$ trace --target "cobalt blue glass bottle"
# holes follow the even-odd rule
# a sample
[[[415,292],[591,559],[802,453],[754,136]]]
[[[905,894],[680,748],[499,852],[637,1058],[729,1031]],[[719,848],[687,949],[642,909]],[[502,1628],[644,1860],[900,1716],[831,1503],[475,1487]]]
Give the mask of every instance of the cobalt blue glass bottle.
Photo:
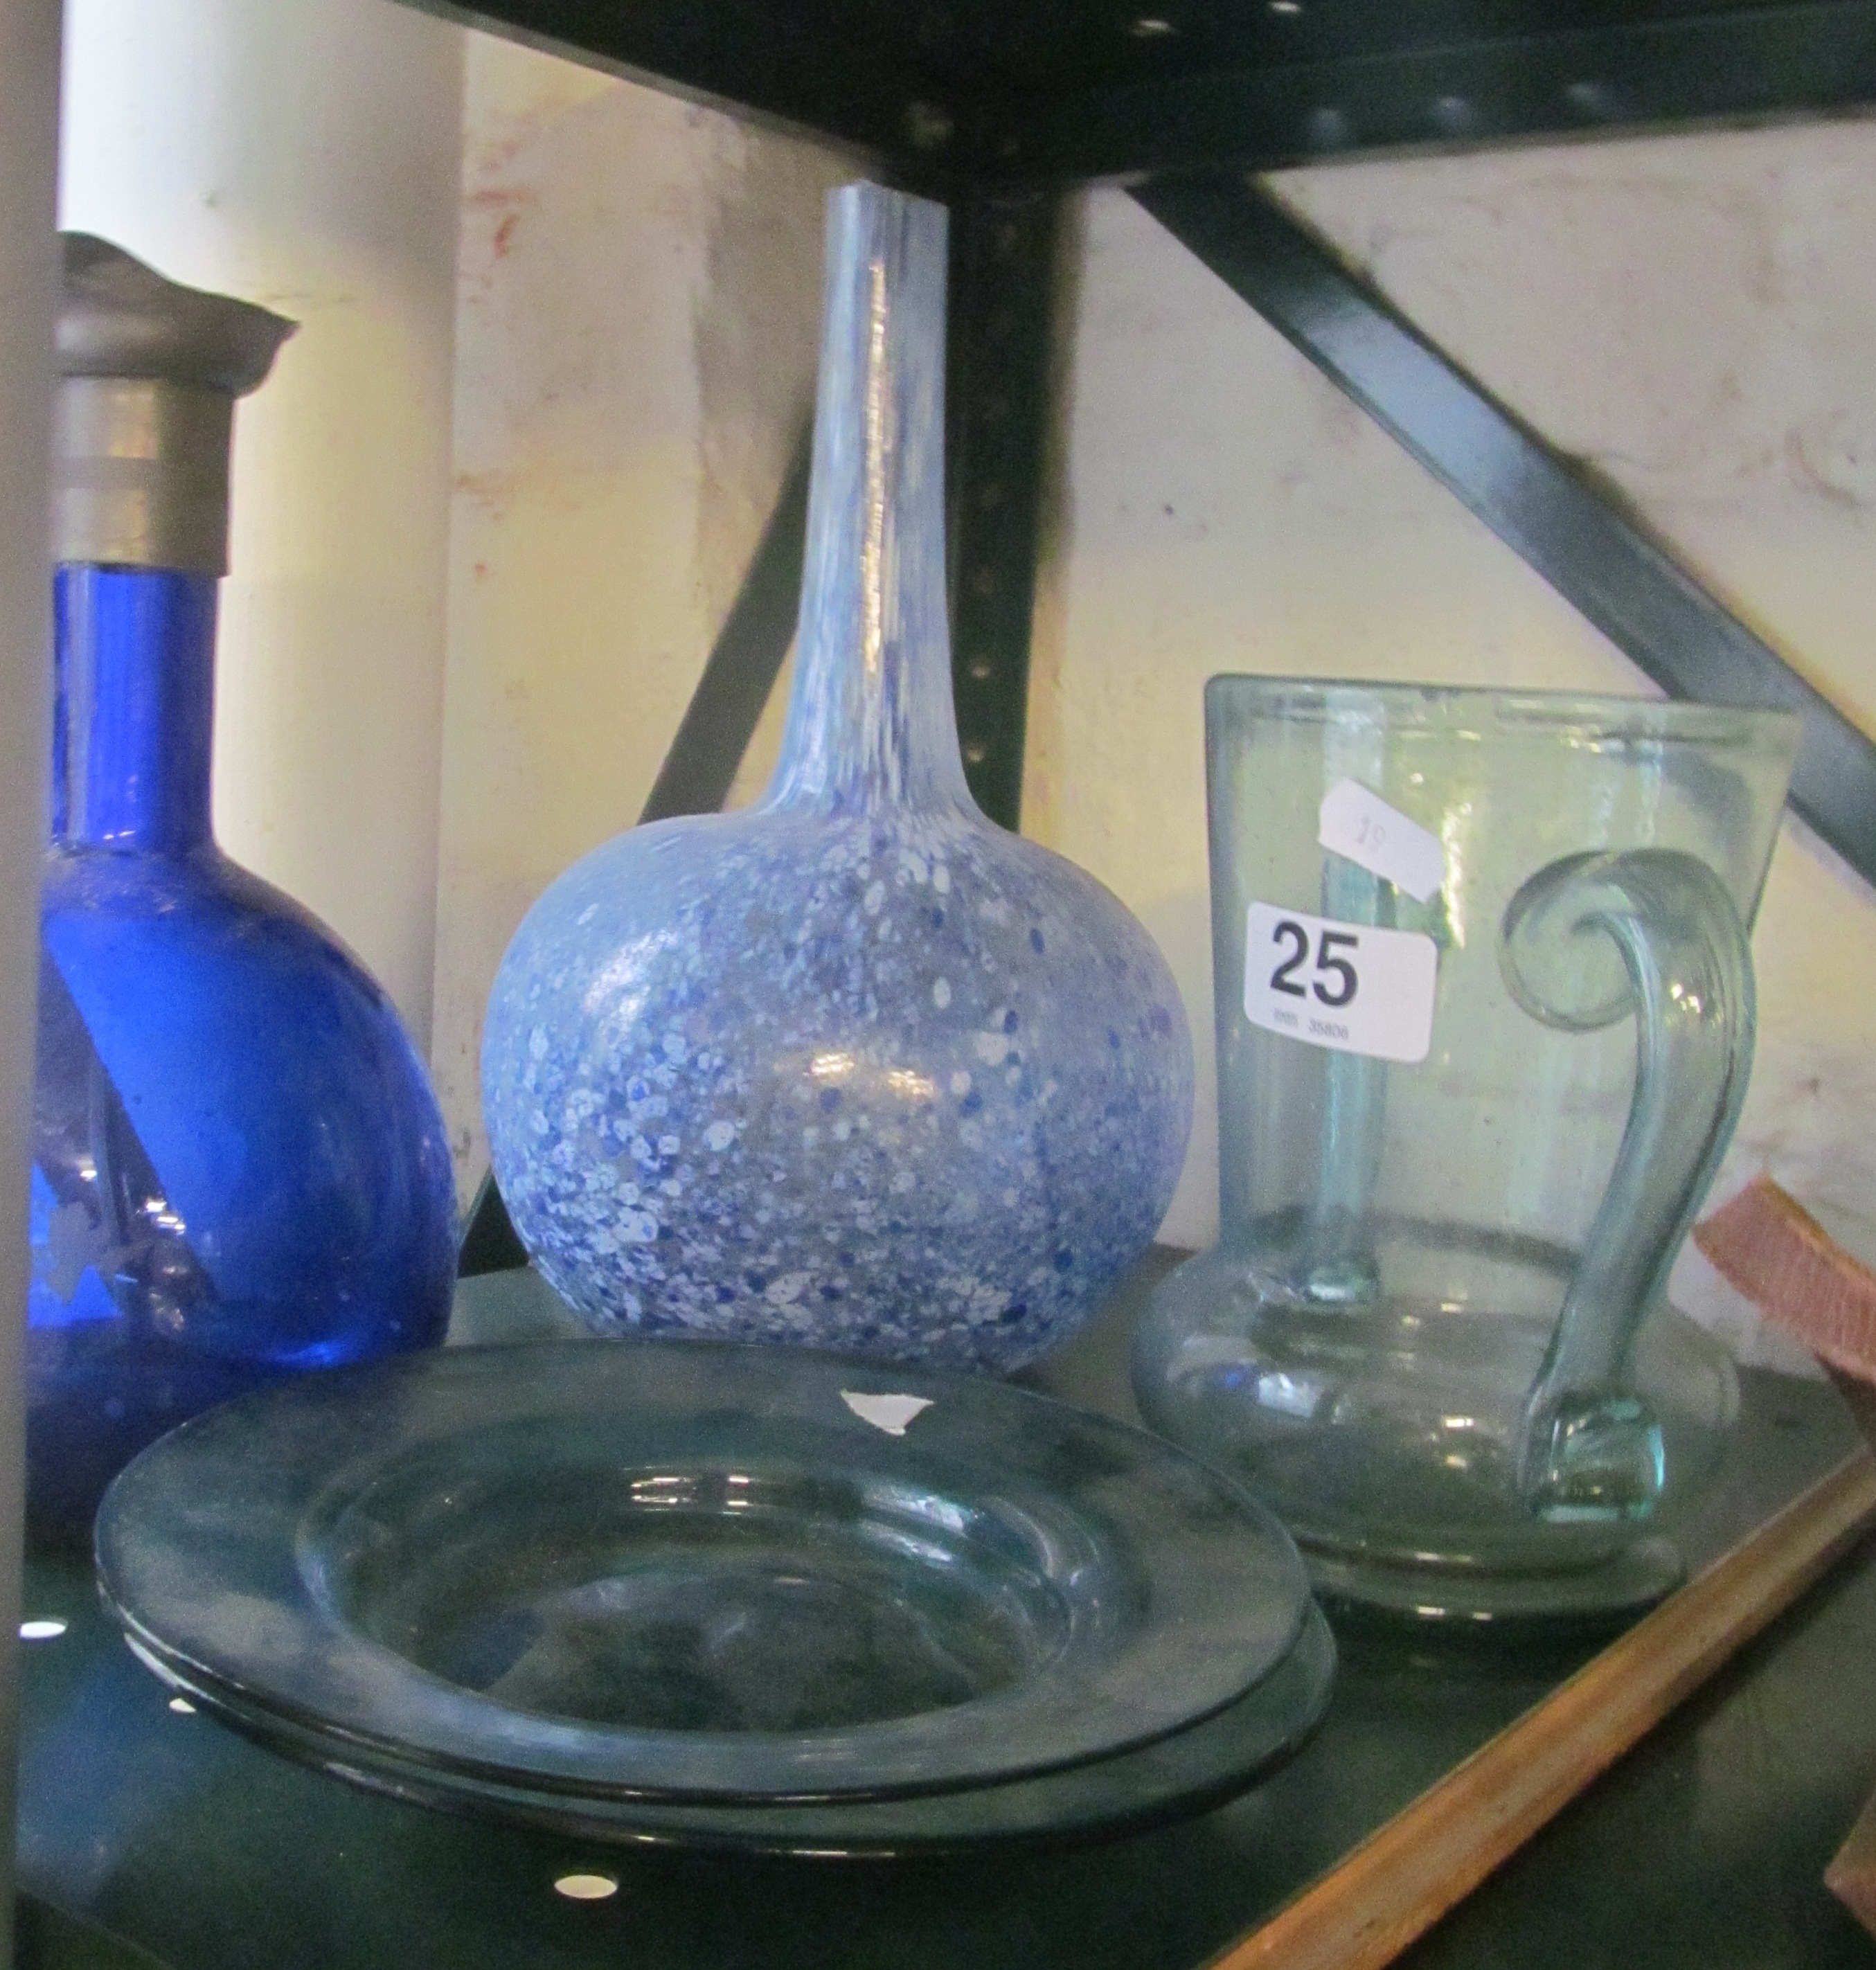
[[[506,954],[491,996],[483,1053],[483,1101],[495,1171],[514,1223],[543,1273],[598,1331],[671,1330],[800,1343],[976,1370],[1011,1370],[1066,1338],[1097,1308],[1157,1229],[1182,1162],[1192,1098],[1191,1047],[1178,990],[1152,939],[1114,896],[1073,864],[986,820],[966,788],[954,723],[945,601],[942,437],[946,239],[943,207],[863,184],[834,194],[805,575],[792,692],[781,760],[758,807],[639,827],[587,855],[536,902]]]
[[[174,286],[102,242],[68,235],[60,330],[60,382],[55,471],[55,687],[51,836],[43,882],[28,1346],[28,1517],[37,1542],[83,1536],[104,1485],[138,1448],[196,1412],[271,1378],[437,1341],[447,1321],[454,1267],[454,1199],[445,1137],[425,1071],[385,994],[310,913],[221,854],[210,830],[210,758],[217,578],[225,564],[227,451],[233,399],[260,382],[291,325],[255,307]]]

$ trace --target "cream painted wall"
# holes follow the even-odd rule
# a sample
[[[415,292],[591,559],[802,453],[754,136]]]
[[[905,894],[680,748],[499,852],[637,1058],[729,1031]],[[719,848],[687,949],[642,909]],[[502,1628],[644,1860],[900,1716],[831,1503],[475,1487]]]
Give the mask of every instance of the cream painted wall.
[[[307,904],[337,931],[385,985],[422,1045],[431,1026],[460,131],[463,31],[383,0],[67,0],[60,223],[104,234],[174,278],[263,303],[301,323],[267,383],[236,414],[230,576],[223,587],[214,800],[218,833],[228,852]]]
[[[635,821],[765,524],[813,391],[824,191],[850,173],[831,151],[749,130],[720,115],[499,41],[472,34],[467,57],[457,349],[455,478],[437,932],[435,1069],[464,1194],[486,1168],[477,1072],[483,1009],[501,954],[528,905],[567,863]]]
[[[1200,686],[1221,669],[1646,692],[1651,688],[1603,639],[1121,193],[1101,190],[1082,202],[1076,285],[1065,313],[1061,454],[1037,616],[1024,826],[1106,879],[1154,929],[1181,980],[1201,1056],[1200,1123],[1165,1236],[1195,1246],[1216,1234],[1216,1159]],[[1876,123],[1846,123],[1310,170],[1281,178],[1279,192],[1368,270],[1413,321],[1556,442],[1605,471],[1699,574],[1866,729],[1876,729],[1876,639],[1868,602],[1876,532]],[[1764,1165],[1805,1196],[1868,1214],[1876,1191],[1876,898],[1788,820],[1756,930],[1762,1028],[1756,1074],[1725,1185]],[[1684,1263],[1676,1290],[1722,1325],[1744,1317],[1697,1258]]]

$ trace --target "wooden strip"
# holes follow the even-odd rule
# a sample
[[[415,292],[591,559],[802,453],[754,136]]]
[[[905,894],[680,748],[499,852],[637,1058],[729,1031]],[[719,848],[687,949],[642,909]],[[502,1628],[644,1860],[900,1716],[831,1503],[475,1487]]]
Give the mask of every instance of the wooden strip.
[[[1692,1233],[1694,1243],[1728,1282],[1752,1302],[1766,1318],[1793,1336],[1835,1369],[1867,1378],[1876,1373],[1876,1272],[1832,1237],[1815,1217],[1772,1179],[1761,1174]]]
[[[1822,1359],[1868,1442],[1876,1449],[1876,1390],[1867,1378],[1876,1367],[1876,1272],[1831,1236],[1812,1214],[1763,1172],[1694,1232],[1694,1242],[1715,1268],[1770,1321],[1793,1334]],[[1872,1798],[1825,1874],[1826,1886],[1876,1934],[1876,1798]]]
[[[1861,1449],[1633,1627],[1539,1704],[1491,1741],[1354,1850],[1341,1864],[1216,1961],[1215,1970],[1377,1970],[1414,1941],[1790,1603],[1876,1522],[1876,1458]]]
[[[1865,1927],[1876,1935],[1876,1798],[1873,1796],[1824,1875],[1826,1887],[1851,1909]]]

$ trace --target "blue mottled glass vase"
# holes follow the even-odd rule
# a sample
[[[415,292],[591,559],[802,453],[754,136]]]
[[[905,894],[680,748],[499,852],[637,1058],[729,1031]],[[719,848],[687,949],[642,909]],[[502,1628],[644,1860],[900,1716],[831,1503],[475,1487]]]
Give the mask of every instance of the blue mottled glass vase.
[[[1062,1341],[1094,1310],[1150,1240],[1169,1200],[1184,1153],[1192,1094],[1189,1039],[1175,986],[1153,941],[1109,891],[1062,859],[988,822],[966,790],[952,710],[941,508],[945,215],[941,207],[862,184],[834,194],[805,584],[784,749],[767,795],[750,811],[646,825],[594,850],[549,888],[520,927],[494,984],[482,1056],[484,1104],[495,1171],[512,1217],[542,1273],[598,1331],[673,1330],[811,1344],[969,1369],[1009,1370]]]
[[[215,447],[224,470],[231,396],[266,370],[278,333],[240,370],[227,346],[255,309],[174,287],[101,242],[68,241],[60,460],[61,556],[55,576],[55,693],[50,849],[44,863],[27,1347],[28,1522],[38,1543],[83,1538],[109,1478],[146,1443],[207,1406],[276,1377],[439,1341],[448,1318],[454,1269],[454,1197],[447,1142],[427,1073],[386,994],[309,912],[223,855],[210,830],[210,765],[217,577],[226,512],[214,483]],[[132,456],[142,478],[131,486],[99,468],[99,456]],[[167,554],[194,566],[126,564]]]

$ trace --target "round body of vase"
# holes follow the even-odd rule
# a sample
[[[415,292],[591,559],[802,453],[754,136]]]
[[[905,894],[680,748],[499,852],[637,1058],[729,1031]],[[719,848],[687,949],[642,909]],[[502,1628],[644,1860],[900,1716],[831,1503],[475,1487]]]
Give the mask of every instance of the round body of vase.
[[[630,833],[577,864],[536,906],[500,975],[486,1042],[485,1104],[505,1201],[545,1274],[596,1327],[662,1327],[814,1343],[958,1366],[1007,1369],[1046,1349],[1078,1325],[1151,1240],[1179,1172],[1191,1091],[1185,1035],[1176,991],[1152,941],[1106,890],[1060,858],[971,817],[815,817],[760,812],[661,824]]]
[[[206,720],[213,613],[211,578],[139,570],[60,569],[58,652],[64,678],[87,671],[106,687],[93,696],[92,766],[128,744],[142,756],[133,785],[154,826],[99,829],[107,812],[129,820],[124,780],[97,771],[64,800],[44,875],[27,1355],[29,1519],[41,1542],[83,1536],[108,1480],[142,1446],[193,1414],[276,1377],[437,1342],[447,1321],[454,1267],[454,1203],[446,1137],[423,1065],[384,992],[307,911],[223,857],[206,836]],[[166,716],[137,719],[134,683],[146,685]],[[197,818],[179,840],[169,831],[187,813]]]
[[[755,809],[649,825],[597,850],[549,888],[517,932],[493,991],[483,1048],[483,1100],[495,1172],[514,1223],[545,1276],[600,1331],[671,1329],[806,1343],[965,1368],[1008,1370],[1062,1341],[1094,1310],[1151,1240],[1179,1176],[1191,1113],[1191,1048],[1177,988],[1151,938],[1109,892],[1065,860],[990,824],[971,801],[958,754],[944,607],[941,482],[944,213],[926,203],[859,186],[835,195],[807,580],[788,727],[773,785]]]

